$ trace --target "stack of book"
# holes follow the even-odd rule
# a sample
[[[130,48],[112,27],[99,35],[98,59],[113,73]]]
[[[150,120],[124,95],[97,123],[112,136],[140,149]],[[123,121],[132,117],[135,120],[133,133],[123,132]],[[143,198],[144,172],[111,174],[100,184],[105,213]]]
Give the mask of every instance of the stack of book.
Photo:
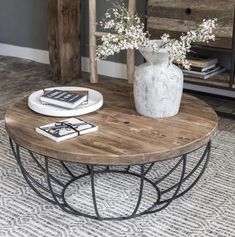
[[[67,109],[74,109],[80,105],[83,105],[88,103],[88,91],[66,91],[54,89],[55,90],[44,90],[44,93],[40,98],[42,104],[47,104],[55,106],[60,107]]]
[[[36,128],[36,132],[56,142],[60,142],[69,139],[88,133],[93,132],[98,130],[97,126],[89,122],[83,120],[79,118],[69,118],[69,119],[48,124],[40,126]],[[58,107],[69,110],[76,109],[80,106],[88,103],[88,91],[67,91],[55,89],[46,89],[43,94],[40,98],[41,104],[48,105]]]
[[[60,142],[69,139],[88,133],[97,131],[98,130],[98,126],[83,120],[79,118],[71,118],[69,119],[57,122],[47,124],[36,128],[36,132],[56,142]]]
[[[222,67],[217,65],[218,63],[218,58],[214,58],[206,57],[199,55],[195,55],[191,56],[191,55],[187,57],[187,59],[191,66],[189,70],[182,69],[185,76],[193,77],[201,79],[206,79],[210,78],[215,75],[216,75],[225,71],[226,69]]]

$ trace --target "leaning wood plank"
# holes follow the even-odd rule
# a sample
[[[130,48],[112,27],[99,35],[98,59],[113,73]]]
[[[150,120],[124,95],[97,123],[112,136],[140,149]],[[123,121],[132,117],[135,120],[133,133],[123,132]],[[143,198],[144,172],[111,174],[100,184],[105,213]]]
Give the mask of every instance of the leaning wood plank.
[[[135,54],[134,50],[127,50],[127,75],[128,81],[129,83],[133,83],[135,67]],[[136,5],[136,0],[129,0],[128,8],[129,12],[133,14],[135,13]]]
[[[96,0],[90,0],[89,3],[89,43],[90,61],[90,82],[92,83],[96,83],[98,82],[97,69],[97,64],[95,60],[96,56],[96,34],[95,36],[96,30]]]
[[[48,33],[49,55],[53,79],[54,80],[62,84],[73,80],[77,80],[80,76],[81,68],[80,41],[80,0],[48,0]]]

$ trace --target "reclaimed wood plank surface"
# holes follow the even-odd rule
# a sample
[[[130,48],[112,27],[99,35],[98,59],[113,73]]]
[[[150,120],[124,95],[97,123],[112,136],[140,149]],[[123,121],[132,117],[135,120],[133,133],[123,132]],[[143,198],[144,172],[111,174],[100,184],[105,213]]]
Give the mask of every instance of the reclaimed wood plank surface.
[[[81,70],[81,64],[80,41],[80,0],[48,0],[48,33],[49,55],[51,68],[54,80],[62,84],[73,80],[77,80],[80,76]]]
[[[132,90],[132,86],[119,82],[106,81],[102,83],[89,85],[91,88],[96,89],[102,93],[104,97],[104,107],[96,112],[80,117],[83,119],[93,123],[99,126],[99,131],[59,143],[54,142],[43,136],[36,133],[35,128],[48,123],[61,120],[61,118],[48,117],[37,114],[30,110],[27,105],[27,99],[24,99],[12,106],[7,112],[5,118],[6,124],[6,128],[10,137],[20,145],[37,153],[61,160],[72,161],[91,164],[114,165],[118,165],[139,164],[171,158],[194,150],[206,144],[214,135],[218,124],[217,116],[213,109],[204,102],[189,95],[184,94],[179,114],[173,117],[164,119],[154,119],[141,116],[137,114],[135,110]]]
[[[166,0],[149,0],[148,9],[148,28],[153,38],[158,38],[164,33],[169,33],[171,37],[175,37],[178,38],[180,34],[196,27],[203,19],[214,18],[218,18],[218,23],[216,33],[217,38],[216,42],[210,43],[210,46],[217,47],[228,48],[232,48],[232,37],[234,17],[234,10],[235,0],[229,0],[225,2],[220,0],[200,0],[196,1],[192,0]]]

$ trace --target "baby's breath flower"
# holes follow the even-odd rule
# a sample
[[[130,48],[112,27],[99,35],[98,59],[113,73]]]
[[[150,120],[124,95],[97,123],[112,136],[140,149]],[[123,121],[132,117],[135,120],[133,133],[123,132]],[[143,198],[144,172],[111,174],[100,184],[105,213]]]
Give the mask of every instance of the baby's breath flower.
[[[170,62],[175,62],[182,65],[185,69],[190,69],[190,65],[187,60],[186,55],[190,51],[192,43],[206,43],[210,41],[215,39],[214,31],[216,27],[216,19],[203,20],[203,21],[195,30],[191,30],[184,34],[180,36],[179,40],[171,39],[169,34],[163,34],[161,37],[162,42],[160,46],[150,40],[148,31],[144,31],[144,25],[137,14],[135,15],[129,13],[125,6],[122,3],[119,7],[108,10],[105,15],[103,20],[99,22],[100,26],[105,29],[109,29],[113,31],[113,34],[108,33],[101,37],[101,44],[97,46],[96,55],[96,60],[104,59],[109,56],[118,53],[123,50],[132,49],[139,49],[139,47],[151,47],[154,53],[161,49],[165,49],[169,54],[169,58]]]

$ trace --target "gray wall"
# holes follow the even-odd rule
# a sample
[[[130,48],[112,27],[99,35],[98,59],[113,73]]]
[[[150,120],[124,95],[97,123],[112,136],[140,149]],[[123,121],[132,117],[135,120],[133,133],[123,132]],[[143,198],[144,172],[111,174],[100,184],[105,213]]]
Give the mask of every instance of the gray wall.
[[[47,50],[47,6],[48,0],[0,0],[0,42],[14,45],[38,49]],[[88,0],[82,0],[82,15],[81,44],[82,56],[89,56],[88,43],[88,36],[89,32],[88,23]],[[106,0],[97,0],[97,11],[98,19],[103,16],[107,8],[111,7],[110,1]],[[124,52],[108,59],[112,61],[125,62],[125,54]],[[137,10],[143,15],[145,1],[138,1]],[[139,60],[137,61],[142,61],[138,56]]]
[[[0,42],[14,45],[33,48],[40,49],[47,49],[47,0],[0,0]]]

